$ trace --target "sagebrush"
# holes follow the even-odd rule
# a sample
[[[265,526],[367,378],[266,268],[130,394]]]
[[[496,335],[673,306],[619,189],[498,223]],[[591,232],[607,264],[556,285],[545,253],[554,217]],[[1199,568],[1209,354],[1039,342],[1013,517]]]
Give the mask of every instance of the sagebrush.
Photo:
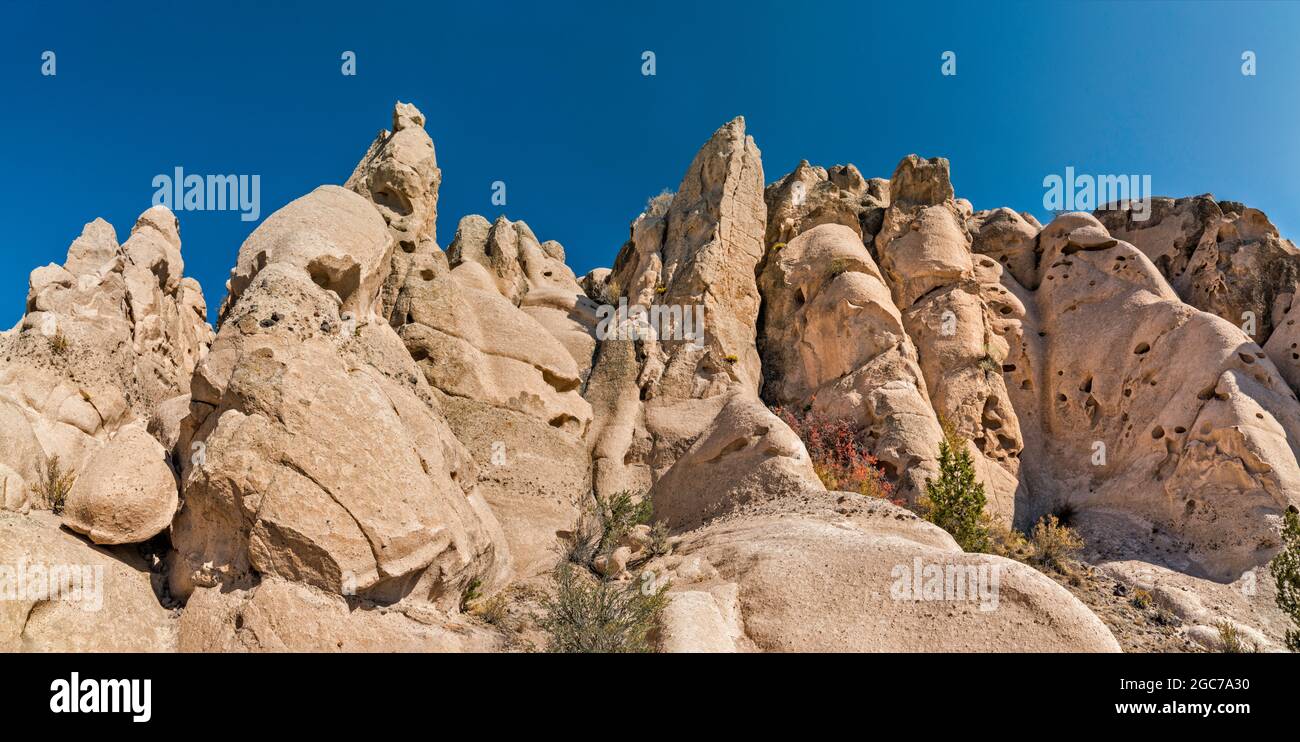
[[[649,588],[646,583],[630,582],[622,583],[601,579],[568,563],[561,563],[553,573],[554,597],[543,601],[544,614],[538,623],[549,635],[547,650],[551,652],[574,653],[646,653],[655,651],[650,636],[658,624],[660,615],[667,602],[666,585]]]

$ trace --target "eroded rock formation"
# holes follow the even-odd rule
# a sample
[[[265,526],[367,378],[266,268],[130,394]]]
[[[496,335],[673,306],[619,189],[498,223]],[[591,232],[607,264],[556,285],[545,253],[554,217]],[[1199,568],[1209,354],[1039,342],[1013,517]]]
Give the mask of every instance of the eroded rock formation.
[[[612,581],[650,577],[669,586],[655,642],[665,651],[1118,651],[1109,626],[1057,581],[1021,562],[962,550],[952,536],[893,502],[825,487],[803,442],[771,407],[849,424],[903,504],[919,507],[945,434],[964,438],[988,493],[990,523],[1028,528],[1045,514],[1069,515],[1089,539],[1089,558],[1110,580],[1159,593],[1198,643],[1225,617],[1268,649],[1286,628],[1267,591],[1237,591],[1277,552],[1280,514],[1300,503],[1299,329],[1294,330],[1295,250],[1258,211],[1207,197],[1158,201],[1147,223],[1122,210],[1060,215],[1047,226],[1007,208],[976,212],[955,193],[946,160],[906,156],[889,179],[867,179],[852,165],[798,168],[766,186],[759,150],[740,117],[719,128],[690,162],[677,191],[651,199],[610,268],[575,276],[558,241],[541,241],[523,221],[465,215],[445,252],[435,236],[440,173],[421,111],[401,102],[343,187],[324,185],[269,216],[240,247],[213,335],[198,285],[183,276],[177,220],[159,206],[146,211],[122,246],[102,220],[87,225],[63,264],[34,270],[23,322],[0,337],[0,478],[5,492],[0,557],[81,562],[104,569],[107,612],[83,619],[71,603],[5,602],[0,624],[2,648],[218,651],[497,651],[518,646],[503,627],[466,612],[474,600],[547,590],[545,576],[561,557],[555,542],[595,500],[626,491],[650,502],[666,536],[642,524],[591,565]],[[32,498],[56,455],[68,470],[61,521]],[[974,580],[962,600],[921,587],[936,571]]]

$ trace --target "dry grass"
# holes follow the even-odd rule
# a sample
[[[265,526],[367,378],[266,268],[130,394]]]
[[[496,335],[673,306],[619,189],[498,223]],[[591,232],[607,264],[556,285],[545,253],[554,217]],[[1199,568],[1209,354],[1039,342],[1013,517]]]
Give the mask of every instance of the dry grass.
[[[73,472],[63,470],[59,457],[55,455],[48,458],[44,469],[40,474],[39,480],[31,486],[31,491],[38,499],[56,515],[62,514],[69,493],[75,481],[75,476]]]

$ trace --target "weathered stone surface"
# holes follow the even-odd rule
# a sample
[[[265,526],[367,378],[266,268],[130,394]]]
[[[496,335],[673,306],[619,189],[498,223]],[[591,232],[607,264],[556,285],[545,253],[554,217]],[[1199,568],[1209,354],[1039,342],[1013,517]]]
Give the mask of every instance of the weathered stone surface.
[[[767,209],[766,247],[770,250],[782,243],[788,243],[802,233],[822,224],[841,224],[854,231],[860,241],[870,244],[879,230],[885,209],[889,204],[889,181],[877,177],[866,181],[854,165],[840,165],[827,169],[812,166],[805,159],[795,170],[766,188],[764,196]]]
[[[1290,241],[1281,238],[1277,229],[1262,212],[1236,202],[1218,201],[1208,194],[1180,199],[1152,198],[1147,219],[1139,219],[1132,208],[1099,210],[1094,213],[1113,236],[1131,243],[1149,258],[1184,302],[1235,324],[1263,348],[1293,390],[1300,390],[1300,335],[1291,312],[1300,282],[1300,251]]]
[[[142,422],[124,427],[113,434],[85,465],[68,494],[62,522],[73,530],[84,534],[97,544],[142,543],[169,527],[178,505],[177,481],[166,461],[166,453],[162,445],[146,431]]]
[[[447,413],[452,430],[468,446],[479,466],[481,491],[503,526],[520,574],[539,574],[554,566],[554,531],[570,526],[578,515],[578,500],[589,492],[589,461],[582,440],[592,420],[591,406],[581,397],[581,387],[591,363],[591,304],[562,260],[563,249],[555,242],[539,243],[525,223],[500,219],[491,227],[482,217],[465,217],[447,254],[435,249],[413,255],[413,268],[396,302],[393,319],[406,346]]]
[[[758,355],[754,347],[760,299],[753,274],[762,254],[766,220],[760,152],[745,132],[744,119],[739,117],[719,129],[695,157],[665,213],[649,210],[632,225],[632,239],[623,247],[609,280],[631,306],[650,307],[654,305],[704,308],[705,326],[703,349],[684,339],[663,342],[664,370],[659,386],[674,386],[673,397],[700,397],[719,393],[733,382],[740,382],[757,393],[761,380]]]
[[[763,334],[760,340],[765,378],[764,399],[795,410],[807,409],[819,419],[847,420],[864,433],[869,452],[877,458],[898,495],[910,503],[923,493],[925,478],[937,476],[937,445],[943,434],[932,407],[915,349],[876,264],[851,227],[827,224],[812,228],[768,255],[759,281],[764,300]]]
[[[347,190],[326,186],[294,202],[267,219],[240,248],[238,297],[226,306],[220,331],[207,361],[196,370],[192,412],[181,448],[201,454],[182,461],[185,503],[172,528],[177,553],[170,573],[173,593],[187,597],[197,585],[247,589],[270,577],[302,583],[330,592],[389,602],[408,601],[457,611],[461,589],[475,579],[489,587],[503,580],[508,559],[499,526],[476,489],[476,464],[450,431],[421,372],[376,307],[394,243],[385,222],[365,199]]]
[[[993,259],[973,254],[966,222],[969,211],[953,200],[946,159],[923,160],[913,155],[901,160],[890,183],[892,200],[875,243],[881,271],[901,312],[904,327],[919,353],[919,362],[934,411],[962,437],[969,440],[989,496],[989,512],[1006,523],[1012,519],[1018,483],[1019,454],[1023,446],[1017,414],[1008,397],[1001,370],[1009,349],[1004,334],[1003,310],[1014,315],[1016,310],[1000,282],[1001,268]]]
[[[649,566],[671,582],[675,595],[689,595],[684,606],[675,597],[665,617],[667,648],[676,651],[726,651],[728,637],[737,651],[800,651],[825,652],[884,651],[928,652],[1065,651],[1112,652],[1120,648],[1105,626],[1067,591],[1029,566],[988,555],[963,553],[944,531],[885,501],[846,494],[809,492],[801,496],[767,501],[752,509],[739,511],[686,534],[671,558]],[[955,578],[944,598],[904,592],[902,579],[920,567],[923,587],[927,569],[958,572],[970,580],[968,592],[957,593]],[[849,510],[836,503],[846,496],[855,506]],[[711,605],[701,599],[700,592],[714,598]],[[683,636],[695,636],[697,643],[684,641]]]
[[[58,518],[42,511],[24,515],[0,511],[0,568],[6,571],[0,582],[0,651],[75,652],[168,652],[177,649],[177,621],[172,612],[162,607],[151,586],[151,575],[146,565],[128,552],[111,551],[88,545],[78,537],[59,528]]]
[[[1038,513],[1061,507],[1066,502],[1084,512],[1083,524],[1108,512],[1105,531],[1124,530],[1135,542],[1148,544],[1146,558],[1192,574],[1228,582],[1271,558],[1277,547],[1276,526],[1283,508],[1296,503],[1300,472],[1293,449],[1300,436],[1300,406],[1262,350],[1235,325],[1182,303],[1153,263],[1132,244],[1098,237],[1106,231],[1092,215],[1075,213],[1058,216],[1039,236],[1043,279],[1033,299],[1018,352],[1007,361],[1017,369],[1008,376],[1024,392],[1019,405],[1037,410],[1027,424],[1037,426],[1027,473]]]
[[[380,213],[394,239],[396,247],[391,254],[391,262],[380,296],[380,310],[385,317],[390,316],[398,293],[410,274],[413,253],[436,248],[437,197],[441,179],[432,140],[424,129],[425,117],[414,105],[398,102],[393,111],[393,132],[381,131],[343,186],[368,199]]]
[[[57,456],[60,469],[78,478],[90,474],[82,469],[117,431],[136,423],[143,424],[165,400],[186,391],[195,365],[206,353],[213,333],[206,322],[206,306],[196,281],[184,277],[177,220],[166,208],[157,205],[140,215],[128,240],[119,247],[112,226],[100,219],[89,223],[71,246],[64,266],[46,266],[31,273],[26,315],[15,329],[0,336],[0,417],[4,422],[0,452],[0,472],[5,475],[4,507],[15,510],[50,507],[48,503],[35,501],[30,492],[51,458]],[[159,493],[158,507],[166,509],[165,497]],[[153,478],[148,486],[156,490],[159,479]]]
[[[451,619],[435,611],[422,611],[408,606],[386,607],[348,599],[297,583],[271,578],[248,590],[223,591],[215,588],[200,589],[190,598],[178,624],[178,650],[184,652],[486,652],[500,649],[497,635],[459,619]]]
[[[603,287],[590,293],[622,302],[630,316],[635,308],[681,307],[684,324],[660,323],[652,337],[624,336],[617,319],[607,326],[585,393],[596,410],[596,419],[588,439],[592,453],[593,487],[603,495],[626,489],[645,491],[704,432],[727,398],[741,391],[757,406],[762,373],[755,344],[760,297],[754,272],[763,252],[765,209],[762,198],[762,168],[757,147],[745,133],[743,119],[738,118],[719,129],[694,158],[676,194],[657,197],[633,223],[631,233]],[[704,321],[703,337],[687,334],[684,317],[702,306]],[[668,414],[652,414],[655,408],[673,410]]]

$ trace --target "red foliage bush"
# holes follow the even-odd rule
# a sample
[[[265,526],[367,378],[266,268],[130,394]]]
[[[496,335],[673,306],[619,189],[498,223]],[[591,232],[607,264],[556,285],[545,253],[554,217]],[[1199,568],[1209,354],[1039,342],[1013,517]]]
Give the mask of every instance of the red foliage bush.
[[[779,406],[771,409],[804,441],[816,472],[828,490],[854,492],[867,496],[891,499],[892,485],[885,480],[883,471],[876,458],[867,451],[861,432],[854,429],[848,421],[824,419],[811,413],[799,414]]]

